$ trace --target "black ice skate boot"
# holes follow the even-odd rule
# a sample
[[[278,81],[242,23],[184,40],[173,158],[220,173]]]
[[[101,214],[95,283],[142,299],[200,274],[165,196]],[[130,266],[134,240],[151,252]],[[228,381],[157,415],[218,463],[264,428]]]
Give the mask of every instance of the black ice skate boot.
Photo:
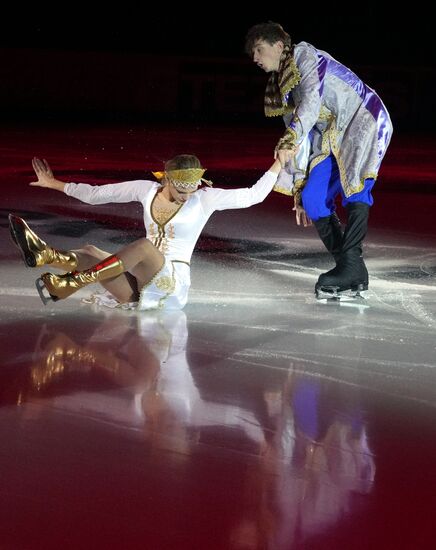
[[[320,238],[328,251],[329,251],[337,263],[339,260],[343,237],[340,220],[335,212],[329,216],[323,217],[313,222],[316,228]]]
[[[368,221],[369,209],[369,205],[359,202],[347,204],[348,219],[343,238],[342,246],[336,267],[326,273],[321,274],[315,287],[315,291],[317,298],[329,297],[339,297],[344,291],[351,291],[358,294],[361,291],[368,289],[368,272],[362,257],[362,242],[366,234]]]

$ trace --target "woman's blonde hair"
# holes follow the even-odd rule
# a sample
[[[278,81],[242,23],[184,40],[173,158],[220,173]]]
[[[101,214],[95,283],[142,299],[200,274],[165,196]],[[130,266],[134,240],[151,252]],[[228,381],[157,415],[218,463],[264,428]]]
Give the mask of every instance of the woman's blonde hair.
[[[188,154],[182,154],[176,156],[169,160],[165,162],[164,167],[165,165],[165,172],[184,169],[195,168],[202,168],[200,160],[194,155]]]

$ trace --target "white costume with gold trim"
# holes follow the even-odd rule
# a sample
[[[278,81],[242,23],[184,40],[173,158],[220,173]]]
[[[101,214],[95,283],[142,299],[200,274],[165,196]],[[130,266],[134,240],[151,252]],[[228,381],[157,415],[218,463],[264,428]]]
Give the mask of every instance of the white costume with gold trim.
[[[124,307],[142,310],[159,309],[182,309],[187,301],[190,284],[190,270],[189,263],[196,243],[204,226],[214,211],[221,210],[243,208],[262,202],[273,188],[277,179],[277,174],[268,171],[251,187],[235,189],[202,188],[191,194],[186,201],[165,224],[159,224],[152,215],[152,204],[161,185],[156,182],[145,180],[138,180],[100,186],[78,183],[68,183],[64,188],[65,193],[86,203],[95,205],[109,203],[125,203],[135,201],[142,203],[144,211],[144,222],[148,238],[165,256],[164,266],[142,290],[139,302],[134,304],[125,304]],[[96,301],[114,307],[120,305],[107,292]]]

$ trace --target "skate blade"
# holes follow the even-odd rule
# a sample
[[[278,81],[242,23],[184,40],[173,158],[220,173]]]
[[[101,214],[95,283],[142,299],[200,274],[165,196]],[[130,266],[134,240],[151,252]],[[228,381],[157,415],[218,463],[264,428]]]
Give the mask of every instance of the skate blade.
[[[338,287],[322,287],[315,290],[316,298],[319,300],[342,301],[348,301],[352,300],[363,301],[365,300],[365,294],[361,294],[367,290],[367,288],[342,290]]]
[[[36,287],[39,295],[44,305],[46,305],[51,301],[55,302],[58,301],[58,298],[51,295],[50,293],[48,297],[44,294],[44,288],[48,292],[42,279],[38,278],[35,282]]]

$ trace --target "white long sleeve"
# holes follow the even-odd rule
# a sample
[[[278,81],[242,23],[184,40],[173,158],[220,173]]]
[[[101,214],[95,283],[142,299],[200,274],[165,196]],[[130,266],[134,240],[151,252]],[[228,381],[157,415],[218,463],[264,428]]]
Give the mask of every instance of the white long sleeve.
[[[154,183],[154,182],[146,180],[136,180],[125,182],[98,186],[81,183],[67,183],[63,191],[69,196],[71,196],[83,202],[94,205],[110,203],[125,203],[135,201],[141,201]]]
[[[201,191],[201,201],[203,208],[206,212],[210,213],[216,210],[221,210],[242,208],[246,208],[263,201],[273,188],[277,180],[278,174],[268,171],[251,187],[232,189],[206,188]]]

